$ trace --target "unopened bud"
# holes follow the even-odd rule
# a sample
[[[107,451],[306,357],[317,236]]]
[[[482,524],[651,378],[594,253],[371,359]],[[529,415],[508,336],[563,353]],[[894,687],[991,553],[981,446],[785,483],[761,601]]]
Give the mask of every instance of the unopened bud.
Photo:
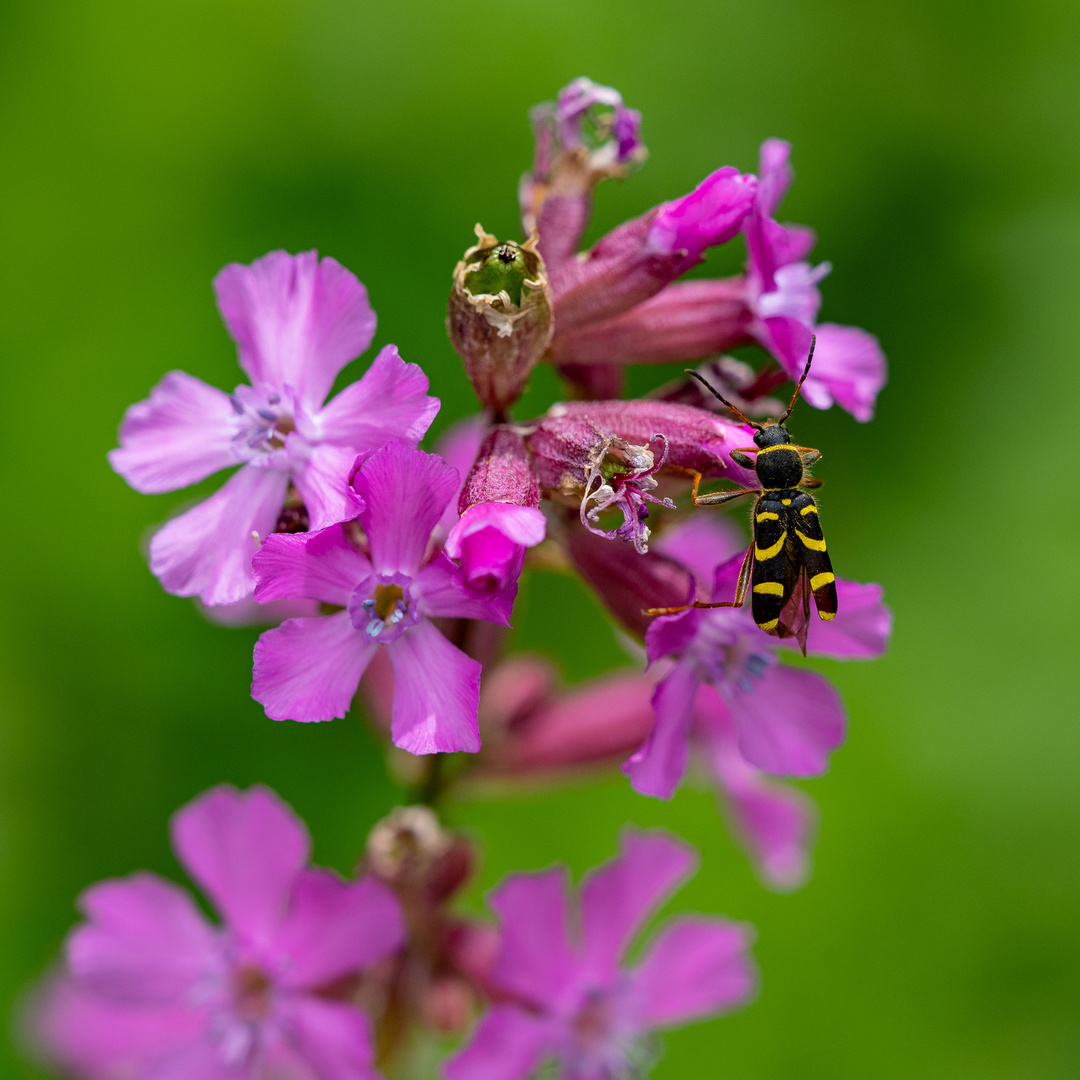
[[[445,549],[450,558],[460,559],[469,588],[487,591],[503,589],[515,581],[521,570],[525,548],[537,545],[544,539],[546,524],[539,506],[539,485],[531,467],[530,456],[520,433],[508,425],[496,425],[487,434],[461,491],[459,501],[460,518],[447,537]]]
[[[549,344],[553,328],[551,295],[535,232],[524,245],[499,241],[476,225],[479,243],[468,249],[454,271],[454,286],[448,302],[447,328],[452,344],[460,356],[481,404],[500,415],[522,394],[534,366]]]
[[[376,876],[391,884],[427,875],[450,849],[453,838],[441,826],[434,812],[426,806],[397,807],[392,813],[374,826],[368,837],[366,856],[369,867]]]

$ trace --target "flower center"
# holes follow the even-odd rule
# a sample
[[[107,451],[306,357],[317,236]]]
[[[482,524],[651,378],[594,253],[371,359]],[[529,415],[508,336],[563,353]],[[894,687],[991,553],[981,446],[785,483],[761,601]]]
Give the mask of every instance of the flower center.
[[[233,978],[233,988],[236,1011],[243,1020],[256,1020],[264,1018],[269,1011],[272,984],[268,976],[258,968],[244,965],[235,971]]]
[[[362,601],[362,607],[371,616],[366,628],[366,633],[373,638],[378,638],[387,625],[394,626],[404,618],[408,610],[408,605],[401,587],[395,584],[384,584],[376,587],[372,596]]]
[[[233,440],[246,449],[247,454],[272,454],[285,448],[287,436],[296,430],[296,422],[278,393],[270,393],[246,386],[239,386],[229,399],[239,424]]]

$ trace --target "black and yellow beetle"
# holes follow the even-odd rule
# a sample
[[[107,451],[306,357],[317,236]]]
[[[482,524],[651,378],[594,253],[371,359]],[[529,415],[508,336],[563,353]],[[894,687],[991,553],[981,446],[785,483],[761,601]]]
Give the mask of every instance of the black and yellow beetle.
[[[755,429],[754,446],[731,450],[732,461],[755,472],[761,488],[699,494],[700,473],[694,476],[693,494],[694,505],[718,505],[749,494],[758,495],[752,513],[753,541],[744,558],[733,602],[695,602],[694,607],[741,607],[745,601],[748,584],[751,590],[753,618],[761,630],[781,638],[795,637],[805,654],[811,593],[821,620],[833,620],[838,609],[834,574],[819,520],[817,503],[807,491],[821,486],[822,481],[807,476],[806,468],[822,456],[818,450],[793,444],[785,424],[793,409],[812,362],[815,343],[813,338],[807,362],[787,410],[779,420],[757,424],[728,402],[698,373],[687,371],[743,421]],[[665,614],[683,609],[653,609],[649,614]]]

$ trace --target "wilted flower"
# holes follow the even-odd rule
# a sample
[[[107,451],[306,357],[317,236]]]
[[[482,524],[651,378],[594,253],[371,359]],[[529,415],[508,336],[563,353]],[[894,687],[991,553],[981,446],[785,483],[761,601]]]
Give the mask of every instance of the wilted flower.
[[[552,332],[552,299],[543,260],[537,250],[536,232],[522,245],[499,241],[476,225],[478,243],[467,250],[454,271],[453,286],[448,303],[447,327],[450,340],[461,358],[476,395],[484,407],[501,416],[514,403],[526,387],[530,373],[548,345]]]
[[[646,523],[649,502],[674,509],[673,501],[652,494],[657,486],[656,475],[666,468],[684,477],[691,471],[707,477],[724,476],[739,482],[753,476],[731,460],[730,450],[746,444],[746,429],[704,410],[670,402],[648,401],[561,402],[551,407],[547,415],[529,426],[526,438],[541,489],[549,497],[578,507],[582,526],[601,536],[628,540],[641,555],[647,551],[650,530]],[[623,521],[616,529],[604,529],[596,524],[606,510],[620,510]]]
[[[591,193],[597,184],[607,178],[623,176],[646,157],[646,149],[640,137],[640,113],[625,106],[618,91],[581,77],[560,90],[557,101],[538,104],[530,112],[535,141],[533,170],[523,176],[518,190],[525,233],[537,229],[542,238],[544,258],[554,264],[573,256],[591,212]]]
[[[370,878],[348,883],[329,871],[308,867],[310,841],[302,822],[268,789],[218,787],[201,796],[174,816],[172,834],[177,856],[225,918],[221,927],[208,923],[187,891],[151,873],[96,884],[79,901],[87,920],[67,938],[65,971],[39,1004],[34,1027],[47,1055],[76,1076],[96,1080],[305,1080],[315,1076],[365,1080],[376,1077],[368,1017],[349,1000],[349,981],[399,948],[405,936],[399,905],[388,887]]]
[[[362,378],[323,405],[339,370],[370,346],[377,322],[363,285],[331,257],[320,261],[315,251],[293,256],[277,250],[248,266],[229,264],[214,281],[218,305],[252,385],[240,385],[231,396],[181,371],[169,372],[147,399],[128,408],[120,432],[121,446],[108,455],[113,468],[141,493],[159,493],[186,487],[226,467],[242,466],[216,494],[162,526],[150,543],[150,566],[167,591],[215,605],[240,601],[252,593],[251,560],[261,538],[276,531],[294,532],[321,528],[352,515],[347,489],[348,472],[357,454],[370,452],[395,437],[415,444],[425,433],[439,407],[438,399],[427,396],[428,380],[417,365],[403,363],[395,346],[385,346]]]
[[[438,617],[490,620],[506,626],[513,600],[513,589],[484,595],[467,588],[461,569],[441,552],[428,556],[429,537],[459,484],[457,472],[435,456],[392,442],[362,461],[352,480],[353,495],[362,506],[358,519],[365,551],[352,522],[307,535],[275,535],[267,538],[254,561],[257,601],[307,597],[343,609],[321,617],[293,619],[263,634],[255,648],[252,694],[271,718],[316,721],[345,716],[366,667],[380,645],[388,649],[395,675],[392,727],[394,744],[416,754],[480,749],[476,717],[481,665],[452,644],[430,620]]]
[[[468,1045],[443,1066],[447,1080],[523,1080],[545,1060],[557,1062],[555,1076],[567,1080],[615,1080],[639,1073],[653,1058],[652,1031],[721,1014],[747,1001],[754,990],[755,970],[747,954],[752,932],[747,927],[716,918],[682,916],[661,929],[634,968],[622,967],[623,956],[648,915],[693,871],[693,851],[663,833],[624,832],[620,856],[586,876],[578,896],[570,895],[566,872],[560,868],[509,877],[489,898],[500,919],[500,944],[488,981],[501,1000],[482,1018]]]

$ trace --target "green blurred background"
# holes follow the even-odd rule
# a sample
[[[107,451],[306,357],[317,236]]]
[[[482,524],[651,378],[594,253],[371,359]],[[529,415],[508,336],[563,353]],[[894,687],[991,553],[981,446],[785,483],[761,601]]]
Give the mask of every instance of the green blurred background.
[[[401,797],[360,717],[312,727],[269,721],[248,696],[253,631],[217,629],[156,585],[139,554],[139,536],[185,496],[139,497],[105,463],[122,411],[175,366],[229,389],[241,378],[209,289],[218,268],[280,247],[333,254],[367,282],[385,341],[424,366],[444,404],[435,431],[470,408],[470,393],[442,329],[450,272],[478,220],[499,235],[517,235],[515,185],[532,152],[525,110],[580,73],[616,86],[642,112],[651,161],[631,182],[601,188],[592,235],[689,187],[725,162],[752,171],[763,137],[791,138],[797,177],[782,216],[819,229],[817,257],[833,260],[822,318],[866,327],[881,336],[893,372],[873,424],[802,408],[799,440],[824,448],[829,546],[846,577],[883,581],[898,620],[891,654],[873,665],[819,664],[844,690],[851,731],[828,776],[805,785],[822,807],[814,878],[794,896],[765,892],[720,825],[710,792],[690,784],[668,805],[635,797],[618,776],[454,811],[485,843],[485,862],[472,902],[506,871],[567,859],[577,872],[610,854],[623,821],[670,826],[701,848],[705,867],[675,903],[755,922],[764,977],[760,1000],[736,1016],[671,1034],[657,1078],[1066,1078],[1080,1074],[1080,741],[1077,734],[1077,474],[1063,462],[1075,450],[1080,323],[1080,7],[1062,0],[860,2],[567,0],[511,7],[341,0],[8,0],[0,5],[0,311],[6,516],[0,668],[0,997],[3,1010],[55,955],[84,885],[143,866],[178,876],[165,836],[168,814],[213,782],[269,782],[310,822],[319,861],[349,868],[370,825]],[[548,653],[576,681],[622,658],[600,610],[571,579],[529,579],[517,615],[521,644]],[[5,1047],[2,1075],[38,1076]],[[711,259],[710,272],[734,268],[737,250]],[[532,395],[539,409],[555,390],[550,375]],[[636,374],[639,388],[666,375]]]

